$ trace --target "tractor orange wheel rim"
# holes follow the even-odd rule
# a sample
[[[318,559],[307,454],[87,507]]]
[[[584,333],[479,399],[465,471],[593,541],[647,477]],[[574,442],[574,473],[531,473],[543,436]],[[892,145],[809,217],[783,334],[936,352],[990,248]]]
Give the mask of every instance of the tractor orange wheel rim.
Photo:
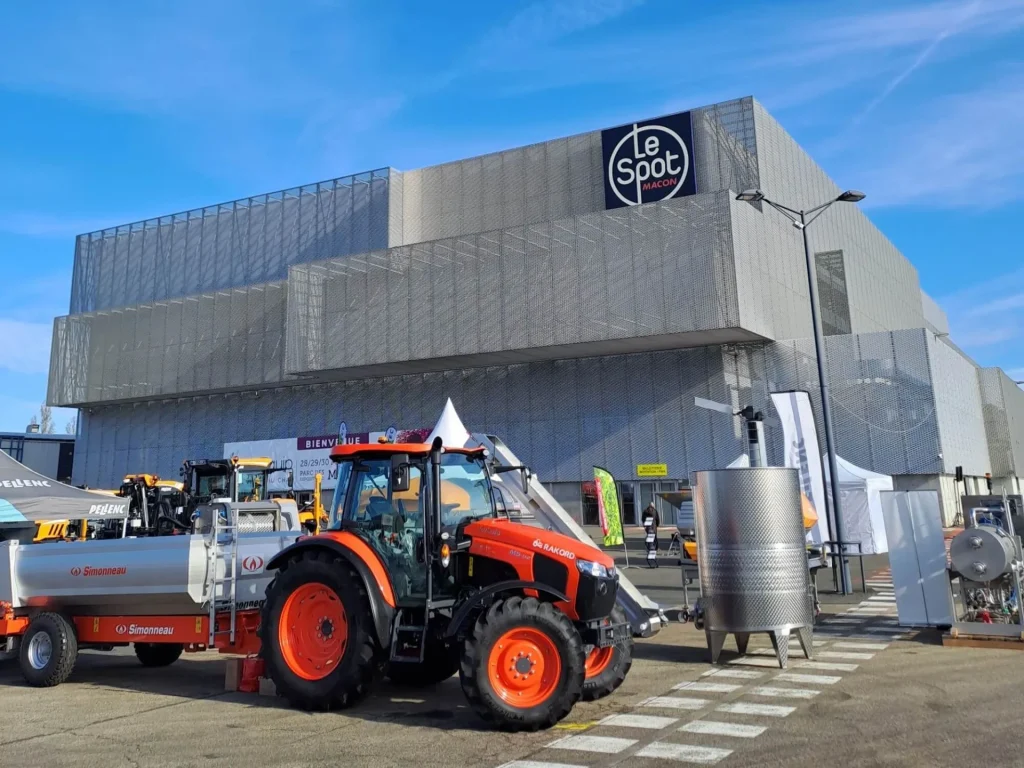
[[[614,655],[614,647],[609,646],[605,648],[594,648],[587,656],[585,662],[585,674],[587,679],[595,677],[603,673],[611,663]]]
[[[553,640],[541,630],[525,627],[520,627],[506,632],[493,644],[488,657],[488,678],[495,693],[505,702],[517,708],[531,708],[548,700],[558,689],[562,668],[559,652]]]
[[[308,680],[318,680],[324,678],[336,669],[347,649],[349,628],[344,606],[336,592],[325,584],[313,582],[299,586],[287,597],[281,612],[278,627],[278,640],[283,659],[290,670],[301,678]]]

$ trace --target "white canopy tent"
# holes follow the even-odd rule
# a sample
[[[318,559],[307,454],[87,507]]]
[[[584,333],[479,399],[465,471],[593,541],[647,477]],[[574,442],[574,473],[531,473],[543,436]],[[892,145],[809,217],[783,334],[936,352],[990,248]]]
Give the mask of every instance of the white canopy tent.
[[[880,492],[894,490],[891,476],[878,473],[857,466],[841,457],[836,456],[839,476],[840,506],[847,542],[861,542],[864,554],[875,554],[888,552],[888,545]],[[827,456],[823,460],[826,476],[831,485]]]

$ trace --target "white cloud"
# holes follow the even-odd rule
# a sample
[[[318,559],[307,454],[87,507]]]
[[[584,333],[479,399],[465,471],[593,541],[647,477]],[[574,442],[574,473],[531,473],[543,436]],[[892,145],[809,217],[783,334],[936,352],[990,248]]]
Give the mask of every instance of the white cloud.
[[[965,288],[938,300],[949,319],[952,340],[967,350],[990,359],[997,357],[1013,379],[1024,379],[1024,369],[1017,364],[1024,362],[1024,268]]]
[[[870,205],[927,204],[930,208],[991,207],[1024,200],[1024,144],[1020,139],[1020,127],[1024,122],[1024,70],[1012,70],[972,91],[958,93],[939,99],[914,112],[909,119],[886,127],[884,134],[875,134],[872,146],[857,154],[859,165],[846,169],[843,176],[857,187],[870,191]]]
[[[26,322],[4,318],[0,318],[0,368],[23,374],[31,374],[48,373],[52,332],[52,324],[46,323]]]

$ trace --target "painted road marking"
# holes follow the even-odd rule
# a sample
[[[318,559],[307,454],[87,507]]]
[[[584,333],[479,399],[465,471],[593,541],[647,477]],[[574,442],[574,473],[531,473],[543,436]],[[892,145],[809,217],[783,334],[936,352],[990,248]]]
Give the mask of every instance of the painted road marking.
[[[721,693],[730,693],[739,689],[742,686],[738,684],[733,684],[709,682],[689,682],[679,684],[673,687],[673,690],[684,690],[696,692]]]
[[[647,707],[690,710],[698,710],[710,703],[708,700],[696,698],[680,697],[660,696],[658,697],[652,697],[640,702],[639,706]]]
[[[847,633],[837,634],[829,635],[836,640],[852,640],[875,641],[882,639],[877,635],[854,633]],[[834,643],[834,645],[838,645],[838,643]]]
[[[778,668],[778,662],[773,658],[744,656],[732,659],[728,662],[731,665],[739,665]]]
[[[556,763],[550,762],[527,760],[516,760],[499,766],[499,768],[585,768],[574,764]]]
[[[873,596],[869,598],[869,602],[890,603],[894,603],[896,599],[894,595],[878,594],[880,595]]]
[[[833,647],[838,648],[867,651],[879,651],[884,650],[889,647],[889,643],[878,643],[856,642],[836,641]]]
[[[629,727],[651,730],[660,730],[678,722],[678,718],[647,715],[617,714],[609,716],[598,722],[598,725]]]
[[[795,673],[781,673],[773,679],[781,682],[829,685],[839,682],[843,677],[839,676],[815,675]]]
[[[702,764],[714,764],[731,754],[732,750],[719,748],[660,742],[653,742],[636,753],[636,757],[643,757],[667,759],[680,762]]]
[[[804,660],[797,660],[793,662],[793,666],[805,669],[809,669],[831,671],[842,671],[851,672],[856,670],[859,665],[846,663],[834,662],[824,662]]]
[[[546,745],[547,748],[591,752],[607,753],[612,754],[618,753],[636,744],[638,740],[625,738],[584,735],[564,737]]]
[[[823,659],[854,660],[869,660],[873,658],[874,654],[870,653],[844,652],[824,651],[818,654]]]
[[[812,642],[814,647],[821,647],[827,644],[830,641],[826,640],[814,639]],[[792,645],[799,645],[799,638],[795,636],[791,636],[789,642]]]
[[[756,679],[764,676],[765,673],[751,670],[723,668],[710,670],[702,674],[702,677],[711,676],[717,676],[725,678],[740,679]]]
[[[767,726],[750,725],[704,720],[698,720],[686,724],[678,730],[685,732],[708,735],[727,736],[741,738],[754,738],[767,730]]]
[[[767,686],[760,686],[752,689],[749,693],[753,695],[768,697],[782,698],[811,699],[820,694],[819,690],[810,689],[786,688],[782,688]]]
[[[788,706],[756,704],[740,702],[719,705],[715,711],[737,714],[748,715],[759,715],[773,717],[785,717],[795,711],[796,707]]]

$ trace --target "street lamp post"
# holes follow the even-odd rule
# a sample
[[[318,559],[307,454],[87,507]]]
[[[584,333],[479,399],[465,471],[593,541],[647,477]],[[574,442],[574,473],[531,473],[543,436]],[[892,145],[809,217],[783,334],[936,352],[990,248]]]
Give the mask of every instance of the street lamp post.
[[[736,200],[751,202],[764,202],[787,217],[802,233],[809,290],[814,341],[818,372],[827,455],[831,482],[825,485],[832,491],[826,494],[826,505],[830,502],[835,526],[835,534],[840,544],[840,581],[843,594],[852,594],[852,588],[848,566],[845,559],[845,529],[842,519],[838,488],[839,480],[830,401],[830,391],[819,306],[815,265],[811,252],[806,228],[832,205],[837,202],[847,202],[856,203],[864,199],[864,193],[854,190],[847,191],[835,198],[808,210],[796,210],[777,203],[767,198],[762,191],[754,189],[737,194]]]

